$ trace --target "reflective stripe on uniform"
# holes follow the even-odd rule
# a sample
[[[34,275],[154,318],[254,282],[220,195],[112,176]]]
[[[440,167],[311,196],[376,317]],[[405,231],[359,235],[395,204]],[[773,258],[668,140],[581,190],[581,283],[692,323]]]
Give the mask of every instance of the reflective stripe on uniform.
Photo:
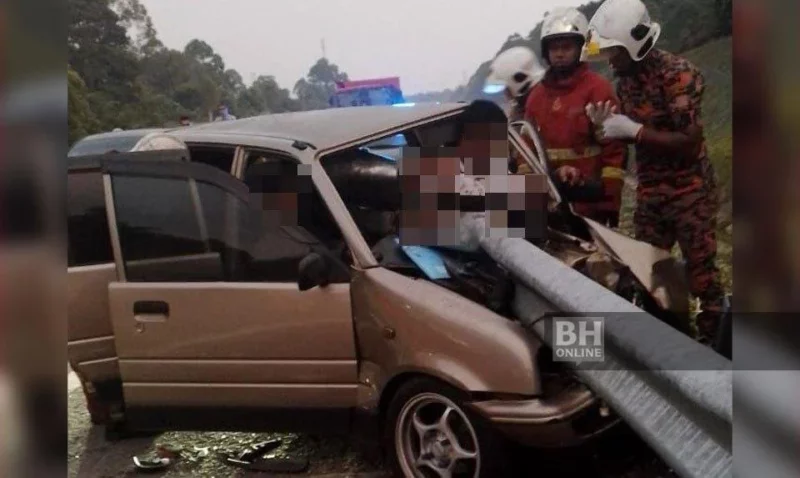
[[[603,167],[601,173],[601,177],[607,179],[617,179],[622,180],[624,177],[624,172],[621,168],[611,167]]]
[[[561,161],[574,160],[599,156],[602,152],[602,147],[597,146],[586,147],[582,154],[580,154],[573,150],[568,148],[564,149],[548,149],[547,151],[549,159],[553,161]]]
[[[535,173],[527,162],[523,162],[519,164],[518,165],[518,166],[516,174],[530,174]]]

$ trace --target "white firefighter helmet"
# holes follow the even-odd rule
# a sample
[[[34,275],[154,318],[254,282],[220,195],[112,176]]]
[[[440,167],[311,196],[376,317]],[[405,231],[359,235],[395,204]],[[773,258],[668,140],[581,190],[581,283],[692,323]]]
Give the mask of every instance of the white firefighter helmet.
[[[589,23],[585,15],[575,8],[571,7],[559,7],[547,13],[543,21],[540,38],[542,55],[547,62],[548,57],[545,44],[548,40],[560,37],[565,37],[574,36],[580,38],[583,42],[581,46],[584,46],[589,32]],[[581,62],[585,58],[581,56]]]
[[[490,67],[490,72],[485,83],[483,91],[488,94],[499,93],[507,88],[513,98],[517,98],[526,94],[544,75],[546,71],[533,50],[524,46],[518,46],[507,49],[496,56]]]
[[[590,22],[590,41],[586,49],[590,58],[605,59],[602,50],[617,46],[625,47],[633,61],[640,61],[650,52],[660,35],[661,29],[660,24],[651,21],[647,8],[641,0],[606,0],[595,13]]]

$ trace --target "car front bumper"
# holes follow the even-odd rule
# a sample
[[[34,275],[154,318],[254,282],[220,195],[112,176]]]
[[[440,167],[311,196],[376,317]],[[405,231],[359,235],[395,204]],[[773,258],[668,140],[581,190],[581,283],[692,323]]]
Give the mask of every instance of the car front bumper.
[[[496,400],[471,402],[471,408],[485,418],[489,424],[514,441],[523,445],[546,448],[578,446],[610,429],[619,422],[619,418],[597,397],[583,386],[574,386],[550,399],[537,398],[522,400]]]

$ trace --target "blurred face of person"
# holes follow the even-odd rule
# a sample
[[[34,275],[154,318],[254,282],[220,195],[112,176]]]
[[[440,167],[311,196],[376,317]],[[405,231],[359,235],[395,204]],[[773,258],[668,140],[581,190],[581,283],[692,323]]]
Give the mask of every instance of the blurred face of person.
[[[615,46],[603,51],[608,56],[608,62],[614,73],[618,77],[630,75],[633,71],[636,63],[631,58],[626,49],[620,46]]]
[[[486,123],[465,124],[465,129],[459,147],[461,157],[465,159],[465,175],[486,176],[491,174],[494,158],[502,158],[507,164],[508,150],[509,146],[507,142],[507,123]]]

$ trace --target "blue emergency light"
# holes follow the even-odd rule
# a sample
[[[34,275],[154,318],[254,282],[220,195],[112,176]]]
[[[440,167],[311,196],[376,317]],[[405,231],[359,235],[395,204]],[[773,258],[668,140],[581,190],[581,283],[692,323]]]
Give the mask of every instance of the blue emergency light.
[[[486,94],[496,94],[501,92],[505,89],[505,85],[493,84],[488,84],[483,88],[483,92]]]

